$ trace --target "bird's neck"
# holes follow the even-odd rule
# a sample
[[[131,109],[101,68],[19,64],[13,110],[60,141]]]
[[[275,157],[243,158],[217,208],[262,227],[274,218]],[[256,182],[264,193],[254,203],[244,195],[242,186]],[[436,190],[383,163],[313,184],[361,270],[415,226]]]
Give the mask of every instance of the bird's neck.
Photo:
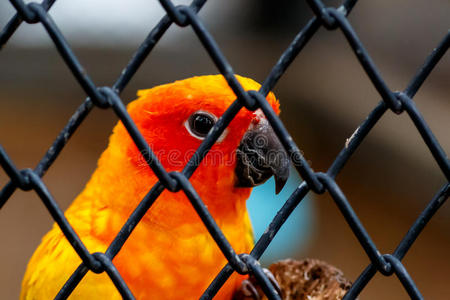
[[[75,200],[66,213],[67,217],[81,219],[92,235],[106,241],[110,242],[123,226],[133,211],[158,180],[149,167],[137,168],[125,158],[112,151],[108,148],[102,155],[99,161],[98,167],[83,191]],[[233,178],[220,176],[212,171],[199,169],[194,174],[191,179],[192,184],[219,226],[237,221],[246,213],[245,200],[250,196],[250,189],[238,189],[233,187]],[[143,218],[141,223],[148,228],[174,232],[181,231],[187,235],[183,228],[190,228],[190,232],[194,234],[198,231],[205,231],[204,226],[188,199],[182,191],[175,193],[165,190],[157,199]]]

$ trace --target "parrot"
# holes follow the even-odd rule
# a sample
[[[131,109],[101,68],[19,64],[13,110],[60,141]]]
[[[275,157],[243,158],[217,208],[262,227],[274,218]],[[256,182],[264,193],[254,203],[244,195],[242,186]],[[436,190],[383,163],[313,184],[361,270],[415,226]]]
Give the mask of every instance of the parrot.
[[[136,299],[198,299],[227,262],[225,257],[209,233],[183,191],[173,192],[164,190],[133,231],[121,250],[112,261]],[[281,190],[289,177],[289,158],[261,109],[252,111],[243,107],[218,139],[204,159],[200,162],[189,180],[236,253],[249,253],[254,245],[252,228],[246,206],[252,188],[274,176],[277,191]],[[197,76],[138,91],[137,99],[127,104],[127,111],[150,147],[167,172],[180,172],[225,111],[237,98],[221,74]],[[127,132],[120,120],[113,129],[107,146],[97,162],[97,167],[86,185],[65,212],[65,216],[90,253],[105,252],[107,248],[138,204],[158,180]],[[64,284],[82,261],[55,223],[50,231],[45,235],[28,263],[22,283],[20,300],[53,299]],[[71,294],[68,299],[122,299],[107,273],[88,272]],[[231,299],[246,277],[235,272],[219,291],[215,299]],[[250,78],[234,75],[245,91],[258,90],[261,85]],[[280,113],[279,102],[271,91],[266,98],[276,114]]]

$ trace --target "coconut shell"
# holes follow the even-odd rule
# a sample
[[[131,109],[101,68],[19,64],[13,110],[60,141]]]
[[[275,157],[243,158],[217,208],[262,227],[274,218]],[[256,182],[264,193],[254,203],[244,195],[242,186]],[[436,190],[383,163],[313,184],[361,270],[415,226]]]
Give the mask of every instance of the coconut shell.
[[[269,268],[270,272],[273,274],[281,289],[282,299],[287,300],[333,300],[342,299],[345,294],[351,287],[351,282],[345,278],[342,271],[327,263],[316,259],[305,259],[300,261],[291,259],[287,259],[272,264]],[[240,290],[235,294],[234,300],[248,300],[267,299],[262,290],[254,278],[251,275],[248,281],[253,285],[249,288],[248,283],[242,286]],[[258,291],[256,297],[254,291]]]

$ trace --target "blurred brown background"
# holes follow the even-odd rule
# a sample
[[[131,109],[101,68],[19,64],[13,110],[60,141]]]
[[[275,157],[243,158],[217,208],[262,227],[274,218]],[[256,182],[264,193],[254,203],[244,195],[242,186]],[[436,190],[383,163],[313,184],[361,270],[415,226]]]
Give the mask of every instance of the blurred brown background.
[[[282,104],[282,119],[315,170],[325,171],[353,132],[378,102],[380,98],[339,30],[331,32],[320,29],[284,75],[274,90]],[[338,177],[337,181],[364,225],[382,253],[391,253],[426,204],[446,181],[406,113],[398,116],[388,112],[377,125]],[[0,53],[0,142],[19,168],[34,167],[85,96],[40,26],[24,24]],[[358,2],[349,19],[391,89],[403,90],[425,58],[450,29],[450,1],[390,0]],[[128,1],[58,1],[51,13],[96,85],[112,85],[139,44],[163,13],[158,3],[138,0]],[[200,15],[237,73],[262,81],[295,35],[311,16],[309,8],[301,1],[296,4],[286,1],[248,1],[244,3],[234,0],[207,3]],[[48,212],[34,193],[17,191],[0,212],[0,265],[0,299],[17,299],[20,288],[20,283],[27,261],[52,222]],[[97,158],[106,145],[112,127],[117,119],[111,110],[94,109],[45,176],[44,181],[64,209],[83,187],[96,165]],[[173,26],[152,53],[121,96],[127,102],[134,98],[136,90],[196,75],[218,72],[190,28],[180,29]],[[404,259],[404,264],[426,299],[448,299],[450,279],[450,206],[444,205],[427,227]],[[298,256],[319,258],[339,267],[353,281],[370,262],[329,196],[313,198],[316,213],[312,238]],[[446,54],[414,99],[446,153],[450,153],[450,56]],[[361,299],[409,299],[398,280],[377,275],[361,295]],[[4,26],[13,13],[12,7],[6,0],[0,4],[0,25]],[[0,177],[1,187],[9,180],[2,171]]]

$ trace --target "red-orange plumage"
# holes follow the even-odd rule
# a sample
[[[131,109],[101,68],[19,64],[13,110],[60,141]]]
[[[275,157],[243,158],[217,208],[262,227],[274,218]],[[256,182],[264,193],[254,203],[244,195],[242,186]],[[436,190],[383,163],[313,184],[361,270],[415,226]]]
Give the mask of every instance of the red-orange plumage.
[[[113,262],[137,299],[197,299],[227,261],[209,234],[183,192],[174,193],[164,191],[138,225]],[[97,169],[83,191],[66,212],[67,217],[90,252],[105,251],[128,217],[157,179],[142,157],[123,126],[119,121],[110,138],[109,146],[100,157]],[[187,131],[184,125],[189,116],[198,110],[207,111],[219,117],[234,100],[235,96],[221,75],[195,77],[145,90],[139,91],[137,100],[129,104],[128,111],[152,149],[168,171],[180,171],[201,143]],[[250,225],[244,201],[249,197],[251,188],[235,188],[235,151],[251,122],[258,122],[258,115],[243,108],[230,124],[222,141],[215,144],[208,155],[191,177],[191,182],[237,253],[249,252],[253,244]],[[22,286],[21,299],[48,299],[54,296],[81,261],[63,236],[59,228],[55,227],[46,235],[30,261]],[[106,274],[99,275],[89,272],[72,294],[73,299],[104,298],[121,298]],[[235,275],[226,284],[219,294],[217,299],[229,299],[243,277]],[[237,77],[245,90],[257,90],[260,85],[249,78]],[[275,111],[279,112],[278,103],[272,93],[268,99]]]

